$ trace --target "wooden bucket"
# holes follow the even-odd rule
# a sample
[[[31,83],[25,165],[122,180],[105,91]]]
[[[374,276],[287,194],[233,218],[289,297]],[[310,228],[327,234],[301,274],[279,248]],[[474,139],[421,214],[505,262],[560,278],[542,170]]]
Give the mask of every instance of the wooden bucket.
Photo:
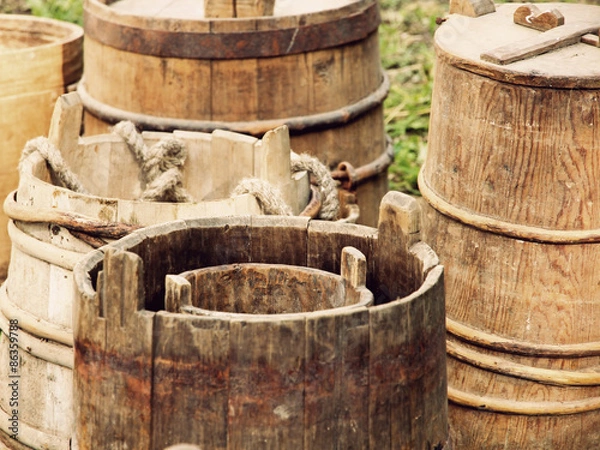
[[[76,439],[80,449],[111,448],[159,449],[182,442],[213,449],[258,448],[328,449],[333,448],[379,449],[383,448],[440,449],[447,443],[443,270],[432,250],[418,239],[419,211],[415,199],[392,191],[382,201],[379,229],[300,218],[240,217],[179,221],[147,228],[87,255],[73,271],[76,285],[75,346]]]
[[[47,132],[54,104],[57,98],[67,90],[68,86],[78,81],[82,72],[82,44],[83,30],[78,26],[55,20],[15,15],[0,15],[0,108],[0,143],[2,141],[0,173],[0,198],[5,198],[8,193],[16,188],[18,183],[17,166],[21,150],[26,141]],[[7,217],[0,210],[0,281],[5,280],[10,256],[10,241],[7,234]]]
[[[201,2],[161,0],[151,3],[135,0],[85,0],[85,75],[78,87],[86,108],[86,134],[104,133],[108,124],[130,119],[143,129],[169,131],[176,129],[209,132],[217,128],[261,136],[268,130],[284,124],[289,126],[293,151],[313,154],[336,173],[348,189],[356,190],[361,213],[360,222],[372,226],[377,225],[377,208],[387,189],[387,168],[394,157],[385,139],[382,104],[390,85],[381,68],[377,28],[380,21],[377,2],[373,0],[275,2],[273,15],[248,17],[224,18],[226,14],[233,14],[233,8],[222,9],[223,1],[205,2],[209,11],[206,15]],[[264,2],[235,2],[239,5]]]
[[[580,42],[588,22],[600,23],[600,7],[574,4],[536,4],[541,12],[557,8],[566,23],[544,32],[521,25],[522,20],[535,26],[560,17],[550,12],[544,18],[518,4],[507,4],[477,18],[453,13],[436,33],[437,66],[434,85],[428,155],[418,185],[430,207],[424,223],[424,235],[446,267],[450,421],[457,449],[568,449],[597,447],[600,442],[600,289],[595,263],[600,256],[600,201],[598,153],[600,142],[600,48]],[[546,50],[549,43],[563,48],[511,62],[506,59]]]
[[[173,203],[136,200],[145,188],[139,164],[121,137],[110,135],[77,138],[83,110],[75,92],[60,97],[49,136],[57,142],[65,161],[90,193],[78,193],[61,186],[44,158],[38,153],[32,153],[21,162],[19,189],[5,200],[5,209],[10,217],[9,232],[13,248],[7,279],[0,289],[0,362],[8,368],[10,361],[10,323],[18,323],[18,347],[20,362],[19,443],[38,449],[64,449],[71,438],[73,345],[72,322],[72,270],[77,261],[96,247],[143,226],[185,218],[237,215],[261,215],[264,210],[252,194],[228,195],[242,177],[254,176],[279,188],[295,211],[308,202],[310,190],[307,172],[291,172],[289,140],[285,127],[267,133],[262,140],[230,132],[215,131],[211,134],[179,131],[172,133],[187,147],[188,157],[183,167],[182,184],[194,198],[208,200],[189,203]],[[7,382],[0,389],[0,438],[10,437],[11,392]],[[148,147],[171,133],[142,133]],[[235,159],[242,165],[223,163]],[[257,166],[242,161],[255,161]]]

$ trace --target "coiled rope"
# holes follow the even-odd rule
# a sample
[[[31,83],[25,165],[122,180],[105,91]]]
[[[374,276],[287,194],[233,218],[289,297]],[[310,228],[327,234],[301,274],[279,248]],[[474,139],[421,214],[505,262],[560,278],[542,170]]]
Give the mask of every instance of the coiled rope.
[[[121,121],[113,127],[113,132],[122,138],[139,163],[146,183],[146,188],[142,194],[141,200],[183,203],[194,202],[193,198],[185,189],[182,182],[181,168],[184,164],[187,156],[186,148],[180,140],[170,137],[165,137],[151,147],[147,147],[142,136],[137,130],[134,124],[129,121]]]

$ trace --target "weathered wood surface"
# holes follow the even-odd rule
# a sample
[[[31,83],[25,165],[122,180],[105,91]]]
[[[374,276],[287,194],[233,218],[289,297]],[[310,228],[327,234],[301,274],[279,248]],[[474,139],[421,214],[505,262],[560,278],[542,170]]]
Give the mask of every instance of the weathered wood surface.
[[[384,214],[379,230],[355,225],[340,225],[327,240],[323,221],[310,221],[291,234],[278,218],[259,218],[255,228],[253,218],[224,218],[181,221],[145,229],[115,243],[111,252],[95,251],[76,267],[77,298],[75,375],[80,423],[75,427],[79,449],[97,448],[95,433],[103,433],[102,442],[114,448],[162,448],[182,441],[210,448],[336,448],[443,448],[448,437],[445,366],[445,340],[442,266],[431,264],[431,252],[424,252],[415,227],[411,238],[390,241],[382,254],[377,242],[390,236],[381,230],[395,228],[385,221],[416,222],[417,208],[400,193],[391,193],[383,199]],[[201,315],[174,312],[179,304],[193,302],[195,286],[185,281],[216,264],[254,265],[273,264],[271,254],[279,254],[284,265],[297,260],[279,249],[291,244],[302,231],[306,237],[298,245],[305,260],[299,265],[346,274],[346,290],[356,284],[376,291],[378,285],[388,285],[390,297],[380,299],[380,306],[342,308],[287,314],[228,313]],[[105,350],[105,337],[97,325],[112,321],[103,312],[111,302],[118,310],[122,288],[114,299],[106,288],[110,283],[106,259],[117,259],[138,268],[139,257],[143,263],[143,292],[129,283],[128,292],[139,291],[138,311],[122,312],[120,330],[136,339],[132,319],[154,315],[152,334],[144,329],[140,342],[152,335],[152,350],[137,342],[138,356],[124,365],[113,360],[114,354]],[[121,390],[120,378],[130,380],[131,398],[145,400],[150,385],[151,404],[138,419],[142,426],[152,417],[152,445],[145,445],[145,433],[115,434],[132,404],[126,400],[130,395],[112,396],[111,415],[93,414],[94,405],[107,404],[111,370],[122,372],[115,382]],[[402,259],[422,259],[421,263],[397,265],[397,270],[376,271],[379,265]],[[396,280],[413,275],[417,280],[413,291],[395,295],[407,288],[398,286]],[[141,372],[131,361],[147,361],[148,355],[153,359],[152,372]],[[99,384],[89,376],[97,366],[106,368]],[[359,250],[347,248],[350,240],[369,250],[364,261]],[[338,249],[335,256],[324,248]],[[98,274],[99,282],[91,284]]]
[[[0,136],[2,143],[2,163],[0,169],[0,197],[2,201],[18,184],[17,166],[21,150],[27,141],[47,132],[52,112],[52,105],[58,96],[64,93],[68,86],[78,81],[82,72],[82,44],[83,30],[78,26],[52,20],[25,16],[1,15],[2,27],[0,31],[0,56],[3,62],[0,74]],[[7,217],[0,208],[0,282],[6,278],[10,254],[10,241],[7,234]]]
[[[522,4],[509,3],[498,5],[496,12],[473,18],[453,14],[439,28],[434,37],[438,58],[450,65],[500,81],[521,85],[560,88],[597,89],[600,85],[600,69],[597,63],[597,48],[577,42],[556,50],[501,66],[481,59],[481,55],[501,47],[512,44],[519,46],[531,39],[542,39],[545,34],[564,33],[559,29],[575,24],[582,23],[591,25],[600,23],[600,9],[594,5],[559,3],[549,3],[537,4],[541,11],[556,9],[565,17],[565,24],[548,31],[542,32],[514,23],[514,13]]]
[[[187,297],[185,292],[175,294],[177,298],[190,298],[187,306],[191,306],[190,312],[208,315],[215,313],[250,314],[284,314],[310,312],[355,305],[359,302],[365,306],[371,305],[362,301],[360,293],[356,288],[364,285],[365,279],[356,286],[342,276],[336,276],[323,271],[295,266],[249,263],[218,266],[186,272],[180,275],[189,282],[192,295]],[[176,287],[188,291],[187,286]],[[179,308],[170,309],[178,312]]]
[[[145,129],[209,131],[219,128],[261,136],[268,130],[284,124],[290,128],[292,148],[298,153],[311,153],[332,169],[346,159],[356,167],[368,164],[386,151],[382,103],[389,89],[381,69],[377,28],[379,17],[377,4],[374,0],[285,2],[286,9],[270,17],[227,19],[207,19],[192,12],[187,17],[175,12],[169,17],[169,8],[175,7],[177,2],[162,5],[157,15],[147,14],[148,5],[121,1],[108,6],[97,0],[87,0],[86,5],[85,77],[78,89],[86,103],[85,127],[88,134],[105,133],[109,123],[128,117]],[[387,190],[386,170],[358,188],[358,203],[362,210],[361,223],[377,226],[377,205]],[[204,48],[215,53],[207,56],[192,54]],[[145,48],[123,48],[133,43]],[[131,33],[140,33],[139,39],[131,39]],[[211,40],[200,46],[198,39]],[[244,50],[247,54],[236,56],[235,52]],[[172,55],[185,50],[187,55]],[[123,90],[129,91],[131,95],[122,95]]]
[[[573,45],[580,42],[583,36],[590,33],[598,33],[600,26],[598,23],[588,22],[576,23],[571,23],[549,30],[544,33],[516,43],[508,44],[481,54],[481,59],[500,65],[504,65],[530,58],[558,49]]]
[[[461,24],[468,30],[451,45],[442,35],[457,24],[452,17],[439,28],[437,65],[432,104],[429,150],[419,181],[422,195],[430,206],[424,216],[422,234],[445,266],[448,343],[448,375],[451,423],[457,448],[532,449],[594,447],[600,440],[600,366],[599,290],[593,262],[599,258],[600,218],[596,181],[600,175],[594,155],[600,133],[594,125],[600,118],[596,105],[600,99],[597,48],[579,44],[502,67],[470,59],[482,51],[512,41],[546,35],[581,20],[600,19],[600,8],[552,3],[536,5],[543,11],[556,8],[565,16],[565,24],[544,33],[512,23],[512,14],[519,5],[500,5],[497,12]],[[472,33],[485,31],[475,46]],[[467,45],[475,47],[471,53],[464,53]],[[589,59],[589,65],[578,58]]]
[[[20,416],[22,442],[34,448],[62,448],[71,436],[72,420],[72,378],[73,356],[72,311],[72,268],[91,249],[89,236],[83,241],[79,232],[90,233],[100,244],[120,237],[141,226],[182,218],[234,214],[260,214],[261,210],[255,198],[249,194],[228,198],[234,186],[243,176],[253,176],[254,156],[270,155],[271,163],[261,170],[260,177],[285,193],[285,198],[295,211],[305,206],[309,193],[309,181],[306,172],[290,173],[291,152],[285,127],[267,133],[264,141],[229,132],[201,133],[176,131],[174,135],[186,143],[188,151],[183,177],[185,187],[200,200],[207,197],[211,200],[185,204],[136,201],[145,187],[139,165],[120,138],[110,135],[79,138],[82,109],[77,93],[69,93],[58,98],[48,134],[49,140],[61,149],[65,160],[91,194],[76,193],[60,186],[41,155],[32,154],[24,162],[17,196],[6,203],[6,211],[16,221],[9,226],[12,258],[7,279],[0,295],[0,327],[5,330],[8,318],[18,320],[24,371],[21,378],[21,387],[26,394]],[[170,133],[147,132],[143,136],[149,146]],[[9,411],[9,395],[0,395],[0,419]],[[5,339],[0,346],[0,358],[8,358],[9,343]],[[235,160],[236,153],[243,153],[247,163],[239,164]],[[173,255],[164,262],[174,264]],[[8,424],[8,420],[1,419],[0,426]],[[297,219],[306,227],[307,219]],[[222,166],[223,158],[228,160],[227,167]],[[136,223],[132,227],[121,222]]]

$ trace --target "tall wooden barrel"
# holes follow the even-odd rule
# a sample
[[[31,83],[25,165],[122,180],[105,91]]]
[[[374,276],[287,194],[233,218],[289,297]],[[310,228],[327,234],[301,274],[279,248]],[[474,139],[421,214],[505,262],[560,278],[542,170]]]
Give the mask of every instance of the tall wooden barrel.
[[[11,442],[12,390],[8,383],[0,383],[0,439],[35,449],[66,449],[72,433],[72,378],[73,356],[72,307],[73,302],[72,271],[74,266],[86,253],[139,227],[185,218],[237,215],[260,215],[264,211],[256,196],[249,194],[229,195],[243,177],[254,177],[279,189],[295,210],[307,204],[310,190],[307,171],[291,172],[289,137],[284,127],[268,132],[262,140],[230,132],[216,131],[210,134],[197,132],[142,133],[141,137],[150,150],[157,141],[176,138],[186,147],[187,155],[181,174],[181,185],[195,202],[140,201],[149,182],[144,178],[140,164],[121,136],[109,134],[78,138],[83,110],[76,93],[69,93],[59,98],[49,137],[59,145],[63,159],[87,190],[84,194],[62,186],[59,178],[39,151],[30,154],[21,162],[19,188],[5,200],[5,209],[11,220],[8,228],[12,246],[12,255],[6,281],[0,288],[0,364],[8,369],[14,355],[18,355],[18,434]],[[269,162],[258,166],[229,164],[223,168],[222,162],[239,155],[240,160]],[[11,339],[11,328],[17,329],[15,339]]]
[[[67,90],[68,86],[78,81],[82,72],[82,44],[83,30],[79,26],[55,20],[16,15],[0,15],[0,140],[1,144],[0,185],[0,198],[5,198],[8,193],[16,188],[18,183],[17,165],[23,146],[28,139],[47,133],[54,104],[57,98]],[[0,210],[0,281],[6,278],[10,255],[10,241],[7,234],[7,218]]]
[[[380,21],[377,1],[373,0],[275,2],[273,15],[230,19],[207,17],[201,3],[191,0],[175,2],[164,0],[149,3],[136,0],[85,0],[85,74],[79,89],[86,107],[86,134],[105,133],[107,124],[128,119],[144,129],[170,131],[174,129],[209,132],[215,129],[225,129],[260,136],[268,130],[284,124],[290,129],[293,149],[298,153],[312,153],[333,170],[341,163],[339,175],[350,189],[357,189],[358,203],[361,209],[361,223],[376,226],[378,205],[387,188],[387,167],[393,158],[385,140],[382,103],[388,92],[389,84],[381,68],[377,28]]]
[[[74,336],[75,346],[76,439],[79,449],[113,448],[158,449],[181,442],[212,449],[262,448],[311,449],[349,448],[364,449],[402,448],[419,449],[448,448],[443,281],[443,270],[431,249],[419,239],[419,211],[414,199],[392,191],[382,201],[379,228],[295,218],[269,217],[237,217],[179,221],[147,228],[87,255],[74,270],[77,295]]]
[[[494,11],[475,18],[453,13],[436,32],[437,65],[434,86],[428,156],[420,176],[420,190],[430,206],[423,225],[424,235],[446,268],[450,421],[457,449],[567,449],[594,448],[600,446],[600,280],[595,263],[600,259],[600,164],[600,48],[584,42],[597,42],[600,19],[600,7],[580,4],[536,4],[537,10],[525,5],[504,3]],[[530,27],[554,22],[555,27],[544,31]]]

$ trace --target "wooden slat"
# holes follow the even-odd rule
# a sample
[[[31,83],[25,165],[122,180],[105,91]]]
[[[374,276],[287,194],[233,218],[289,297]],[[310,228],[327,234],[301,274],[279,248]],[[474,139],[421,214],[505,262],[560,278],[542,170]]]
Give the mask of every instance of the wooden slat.
[[[293,213],[297,215],[303,210],[307,203],[308,199],[308,177],[292,179],[291,166],[290,160],[291,155],[289,131],[286,125],[267,132],[262,139],[262,144],[256,148],[255,153],[254,172],[256,177],[266,181],[280,191],[286,204],[292,208]]]
[[[310,221],[308,226],[307,259],[307,265],[327,271],[341,274],[341,259],[342,249],[347,246],[354,247],[366,256],[367,262],[367,286],[370,286],[374,275],[374,246],[377,230],[373,228],[349,224],[343,224],[321,221]]]
[[[365,286],[366,284],[367,263],[366,258],[362,253],[353,247],[344,247],[342,251],[341,262],[341,275],[352,287],[356,288],[360,286]]]
[[[48,139],[63,153],[67,154],[72,153],[77,146],[82,122],[83,110],[83,106],[77,93],[73,92],[72,93],[64,94],[59,97],[56,102],[50,124],[48,135]]]
[[[152,411],[153,417],[153,449],[161,449],[168,445],[184,442],[197,444],[202,448],[219,450],[230,448],[227,444],[228,391],[229,387],[229,333],[227,321],[204,317],[186,316],[164,312],[159,312],[156,317],[154,348],[153,385]]]
[[[79,301],[78,327],[76,333],[79,348],[77,392],[79,401],[78,434],[79,444],[81,449],[104,448],[150,448],[151,438],[151,390],[153,313],[143,310],[144,295],[141,258],[132,253],[110,249],[106,252],[100,293],[102,306],[101,311],[105,318],[106,325],[105,334],[94,329],[87,331],[86,327],[96,325],[97,317],[89,323],[90,315],[97,312],[93,307],[88,309],[83,300]],[[98,405],[111,404],[110,414],[97,414]]]
[[[257,59],[244,59],[240,60],[218,60],[211,61],[211,85],[208,93],[211,97],[211,108],[212,114],[211,121],[241,121],[250,122],[257,119],[259,110],[258,81],[256,77],[257,67]],[[245,24],[249,21],[239,21],[240,26]],[[218,25],[214,21],[212,25]]]
[[[279,317],[268,320],[232,320],[230,326],[231,345],[230,362],[229,432],[229,448],[259,448],[263,449],[302,448],[304,436],[303,412],[304,408],[304,382],[305,324],[303,319],[292,320]]]
[[[376,267],[377,277],[381,282],[374,291],[376,304],[389,300],[404,296],[414,291],[422,282],[420,274],[414,274],[413,258],[409,253],[409,249],[420,240],[420,225],[419,221],[420,211],[417,201],[408,195],[391,191],[383,198],[380,208],[377,247],[377,258]]]
[[[284,264],[305,266],[307,259],[306,251],[307,231],[309,219],[305,217],[285,217],[253,216],[251,232],[251,254],[252,262],[271,264]]]
[[[94,436],[101,433],[103,423],[85,419],[92,416],[97,407],[99,394],[103,392],[103,386],[106,382],[105,368],[99,355],[102,354],[106,340],[106,321],[102,316],[102,300],[105,284],[103,271],[98,274],[96,285],[96,291],[92,294],[86,291],[80,282],[77,287],[77,296],[74,303],[73,317],[74,327],[74,374],[73,378],[74,388],[74,419],[75,437],[81,449],[91,449],[102,443],[95,441]]]
[[[361,449],[369,448],[368,436],[369,360],[369,317],[367,309],[358,309],[349,313],[341,314],[326,313],[308,318],[306,324],[306,381],[304,425],[306,429],[305,448],[313,449],[328,448]]]
[[[600,28],[600,23],[579,23],[575,22],[566,24],[549,30],[529,39],[497,48],[481,54],[481,59],[487,61],[497,64],[503,65],[529,58],[554,50],[574,44],[580,41],[583,36],[589,33],[597,33]]]
[[[187,264],[189,269],[227,264],[252,262],[251,253],[252,255],[251,245],[252,231],[251,226],[253,217],[245,216],[224,218],[220,217],[203,219],[201,227],[195,228],[192,221],[190,225],[189,236],[187,241],[188,255]],[[179,273],[184,270],[180,271],[170,273]]]
[[[188,191],[197,202],[201,201],[208,197],[212,190],[212,174],[210,157],[211,149],[212,134],[206,133],[181,131],[176,129],[173,133],[175,138],[182,139],[186,146],[187,152],[186,164],[182,167],[182,177],[184,185]]]
[[[192,286],[189,281],[182,277],[177,275],[167,275],[165,279],[165,310],[174,313],[179,313],[182,306],[188,306],[192,305]]]
[[[445,443],[447,408],[444,398],[446,386],[445,371],[445,331],[443,326],[444,314],[442,267],[438,267],[428,283],[426,292],[409,302],[396,302],[371,309],[370,360],[370,388],[371,395],[370,412],[371,442],[372,448],[423,448],[424,443],[429,443],[433,447]],[[389,437],[389,442],[382,441],[373,446],[378,436]]]

